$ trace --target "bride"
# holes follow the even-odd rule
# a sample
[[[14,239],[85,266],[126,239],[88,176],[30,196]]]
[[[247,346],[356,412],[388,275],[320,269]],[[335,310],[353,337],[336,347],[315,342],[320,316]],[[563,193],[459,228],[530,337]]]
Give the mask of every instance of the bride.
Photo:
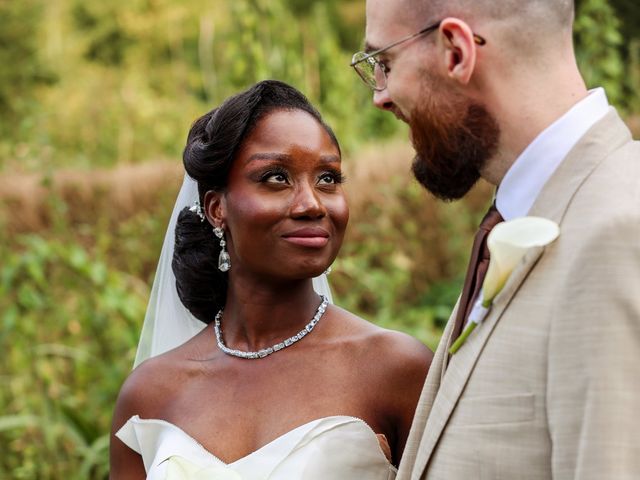
[[[304,479],[394,479],[432,353],[418,341],[404,334],[382,329],[329,303],[328,291],[313,284],[333,262],[341,245],[349,214],[342,183],[340,147],[333,133],[301,93],[280,81],[264,81],[231,98],[196,121],[190,130],[183,158],[187,176],[178,200],[174,242],[162,253],[171,257],[175,284],[164,293],[155,291],[159,281],[174,283],[173,276],[159,270],[153,290],[161,303],[176,293],[189,314],[179,304],[149,308],[138,356],[153,356],[136,367],[123,386],[115,408],[111,444],[111,479],[140,479],[279,480]],[[192,178],[198,183],[193,205],[180,204]]]

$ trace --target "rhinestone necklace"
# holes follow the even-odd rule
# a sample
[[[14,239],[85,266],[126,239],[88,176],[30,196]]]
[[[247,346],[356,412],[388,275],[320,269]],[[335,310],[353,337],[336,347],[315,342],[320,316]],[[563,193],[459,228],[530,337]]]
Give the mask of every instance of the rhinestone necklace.
[[[242,351],[228,348],[225,344],[222,337],[221,319],[223,312],[222,308],[217,314],[214,323],[214,328],[217,345],[225,354],[246,359],[252,359],[263,358],[269,355],[292,345],[300,340],[313,330],[322,317],[328,304],[328,298],[321,294],[322,301],[317,309],[315,314],[311,321],[297,334],[287,339],[268,348],[260,350],[256,352],[248,351]]]

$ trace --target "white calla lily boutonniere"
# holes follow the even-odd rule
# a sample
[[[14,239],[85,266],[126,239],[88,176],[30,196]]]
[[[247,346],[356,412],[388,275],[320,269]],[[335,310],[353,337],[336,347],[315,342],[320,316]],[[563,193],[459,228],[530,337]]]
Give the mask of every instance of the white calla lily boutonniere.
[[[487,244],[490,254],[489,266],[479,296],[470,313],[467,325],[462,333],[449,350],[449,354],[455,354],[475,328],[484,320],[490,309],[494,298],[498,295],[505,285],[512,272],[531,248],[538,247],[543,247],[553,242],[559,235],[559,226],[553,221],[540,217],[526,216],[497,224],[488,235]]]

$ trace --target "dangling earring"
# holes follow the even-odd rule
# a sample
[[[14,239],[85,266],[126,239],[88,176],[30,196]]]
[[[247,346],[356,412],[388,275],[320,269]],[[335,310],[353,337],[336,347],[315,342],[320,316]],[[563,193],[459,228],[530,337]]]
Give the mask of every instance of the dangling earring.
[[[325,276],[326,275],[329,275],[332,271],[332,267],[330,266],[323,272]]]
[[[223,272],[227,272],[231,266],[230,257],[228,253],[225,248],[226,244],[224,237],[224,230],[217,226],[213,228],[213,232],[220,241],[221,252],[220,252],[218,260],[218,269]]]

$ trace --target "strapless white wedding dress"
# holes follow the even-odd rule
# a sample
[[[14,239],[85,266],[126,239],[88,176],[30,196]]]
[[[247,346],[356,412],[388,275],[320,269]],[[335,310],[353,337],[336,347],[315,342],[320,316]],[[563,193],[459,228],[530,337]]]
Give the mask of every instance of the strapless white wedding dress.
[[[361,419],[345,416],[335,416],[318,419],[297,427],[237,461],[227,464],[206,449],[180,428],[166,421],[153,419],[140,419],[137,415],[130,418],[116,434],[125,444],[142,456],[148,480],[379,480],[393,480],[398,470],[388,461],[373,430]]]

